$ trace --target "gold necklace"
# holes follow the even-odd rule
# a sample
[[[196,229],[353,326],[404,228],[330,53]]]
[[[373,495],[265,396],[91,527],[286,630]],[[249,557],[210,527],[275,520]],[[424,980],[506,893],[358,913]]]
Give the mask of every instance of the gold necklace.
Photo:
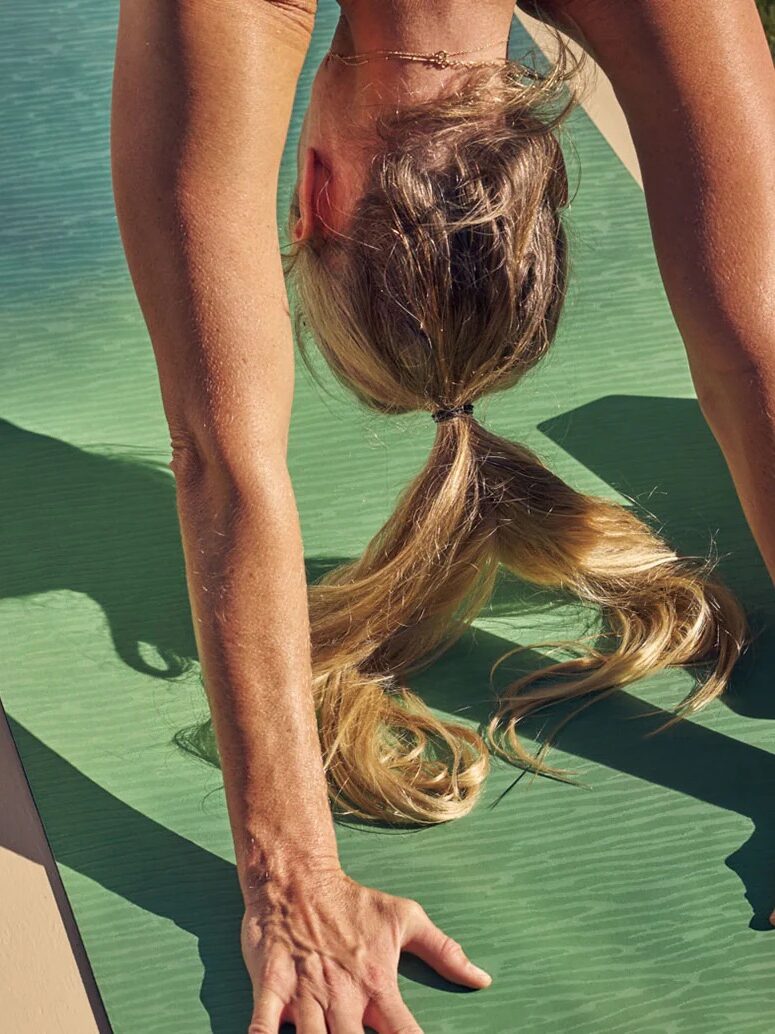
[[[479,61],[467,61],[453,60],[458,54],[474,53],[488,48],[504,41],[499,40],[479,47],[450,53],[444,50],[440,50],[433,53],[423,54],[404,51],[377,50],[351,55],[345,55],[334,52],[329,49],[327,56],[335,58],[345,65],[358,65],[374,57],[387,59],[391,57],[400,59],[427,63],[436,68],[459,67],[469,67],[491,65],[500,65],[509,58]]]

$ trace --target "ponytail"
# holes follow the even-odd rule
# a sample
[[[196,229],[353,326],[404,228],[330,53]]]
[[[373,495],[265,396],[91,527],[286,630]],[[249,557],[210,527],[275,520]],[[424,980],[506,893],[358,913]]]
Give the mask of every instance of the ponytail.
[[[551,739],[533,756],[521,744],[515,728],[525,715],[555,702],[589,697],[579,710],[613,690],[667,667],[705,662],[711,666],[710,676],[682,701],[673,722],[707,704],[722,692],[746,639],[746,618],[732,594],[709,576],[710,563],[681,558],[633,514],[619,504],[577,492],[552,473],[531,450],[490,433],[472,417],[441,423],[427,464],[402,495],[392,516],[358,559],[335,570],[310,587],[314,688],[325,765],[336,804],[363,818],[426,824],[458,818],[474,807],[488,772],[490,750],[529,770],[564,779],[566,772],[542,762]],[[507,688],[483,736],[465,724],[439,719],[404,682],[407,675],[433,662],[458,639],[491,596],[499,563],[528,584],[568,592],[600,609],[608,625],[611,649],[585,646],[581,640],[540,645],[578,647],[579,656],[524,675]]]

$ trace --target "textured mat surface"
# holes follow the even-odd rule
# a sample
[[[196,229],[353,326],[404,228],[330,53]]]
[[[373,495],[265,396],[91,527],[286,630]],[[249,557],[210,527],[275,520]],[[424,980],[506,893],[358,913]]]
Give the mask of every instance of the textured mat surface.
[[[109,181],[108,118],[117,7],[88,0],[59,6],[33,0],[4,10],[0,54],[7,89],[0,113],[2,349],[0,599],[3,701],[116,1034],[240,1034],[248,1024],[251,992],[238,949],[239,898],[219,772],[179,751],[170,738],[207,714],[196,666],[164,421],[153,357],[120,248]],[[642,194],[581,111],[571,123],[577,190],[571,209],[574,279],[565,321],[552,353],[527,383],[481,405],[480,418],[500,433],[529,444],[575,487],[643,507],[682,551],[704,553],[713,537],[724,559],[720,571],[744,600],[762,636],[741,665],[728,700],[653,740],[643,736],[659,719],[628,720],[653,707],[672,707],[690,689],[689,673],[670,672],[603,701],[565,727],[549,760],[573,768],[591,790],[528,777],[497,761],[482,804],[465,820],[426,831],[379,833],[338,825],[343,864],[360,881],[416,899],[495,976],[492,987],[475,995],[446,984],[415,958],[403,958],[399,978],[406,999],[427,1034],[601,1034],[717,1034],[771,1031],[775,937],[764,917],[775,902],[774,601],[720,452],[698,410],[683,350],[658,277]],[[358,553],[390,512],[396,493],[425,460],[434,431],[426,416],[391,420],[363,414],[338,390],[323,396],[299,363],[290,452],[310,573]],[[489,665],[509,647],[582,632],[582,616],[505,580],[476,630],[414,684],[434,708],[477,723],[490,713]],[[324,0],[289,137],[283,196],[287,196],[304,97],[335,20],[334,0]],[[507,670],[542,662],[538,651],[524,651]],[[515,54],[531,45],[517,23],[511,36]]]

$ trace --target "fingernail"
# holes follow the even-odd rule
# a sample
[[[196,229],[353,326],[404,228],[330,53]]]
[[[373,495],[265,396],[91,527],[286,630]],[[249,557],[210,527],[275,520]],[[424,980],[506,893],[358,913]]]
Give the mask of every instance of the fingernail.
[[[492,983],[492,979],[491,975],[481,968],[472,963],[471,967],[473,971],[477,976],[486,981],[488,985]]]

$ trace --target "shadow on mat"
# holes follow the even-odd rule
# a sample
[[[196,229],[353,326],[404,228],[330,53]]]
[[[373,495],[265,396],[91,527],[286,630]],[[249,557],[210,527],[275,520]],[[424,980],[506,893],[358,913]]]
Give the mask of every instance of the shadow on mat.
[[[123,662],[140,672],[172,679],[192,669],[196,648],[190,613],[172,475],[166,464],[110,452],[94,453],[0,420],[0,449],[3,479],[0,519],[0,598],[25,596],[60,590],[84,593],[102,608],[115,651]],[[148,644],[163,662],[159,667],[148,662],[141,653],[141,644]]]
[[[775,592],[764,564],[747,523],[722,452],[694,399],[630,396],[607,396],[537,424],[539,430],[620,494],[636,502],[636,512],[667,539],[680,554],[706,556],[713,538],[722,558],[718,573],[750,609],[762,606],[769,609],[770,622],[775,616]]]
[[[95,454],[0,420],[6,486],[0,532],[0,582],[4,596],[24,596],[62,589],[86,593],[103,608],[118,656],[137,670],[171,680],[192,669],[195,655],[172,477],[166,465],[123,455]],[[236,936],[242,905],[233,866],[138,812],[88,778],[9,716],[10,724],[57,860],[152,913],[168,918],[197,937],[204,973],[201,996],[216,1034],[245,1031],[252,999]],[[722,561],[718,572],[748,604],[767,599],[768,582],[719,450],[693,400],[618,398],[606,400],[541,425],[542,429],[621,492],[643,503],[681,552],[705,554],[709,529],[720,529]],[[560,749],[749,817],[755,826],[750,840],[725,860],[742,881],[753,912],[750,927],[770,930],[767,916],[775,903],[775,825],[771,805],[775,783],[775,756],[687,720],[647,741],[643,734],[667,718],[666,711],[645,718],[650,705],[621,690],[577,716],[556,739]],[[491,715],[485,680],[491,664],[515,644],[476,628],[411,683],[431,707],[481,723]],[[750,717],[773,717],[775,706],[764,661],[773,654],[770,632],[765,627],[737,668],[723,703]],[[506,617],[556,605],[554,599],[505,575],[500,581],[488,612]],[[416,958],[403,956],[399,970],[410,979],[460,992]],[[547,664],[548,657],[526,649],[509,675]],[[310,560],[309,581],[348,558]],[[140,643],[153,647],[165,667],[152,666],[141,655]],[[540,743],[542,732],[529,718],[521,726],[524,735]],[[565,711],[557,704],[548,713],[559,721]],[[472,684],[481,698],[472,701]]]
[[[545,434],[617,492],[635,504],[634,510],[682,555],[708,556],[713,541],[720,560],[716,573],[737,594],[747,610],[755,640],[736,666],[729,688],[722,699],[734,712],[757,718],[775,718],[775,590],[748,525],[721,450],[695,400],[665,397],[607,396],[536,425]]]

